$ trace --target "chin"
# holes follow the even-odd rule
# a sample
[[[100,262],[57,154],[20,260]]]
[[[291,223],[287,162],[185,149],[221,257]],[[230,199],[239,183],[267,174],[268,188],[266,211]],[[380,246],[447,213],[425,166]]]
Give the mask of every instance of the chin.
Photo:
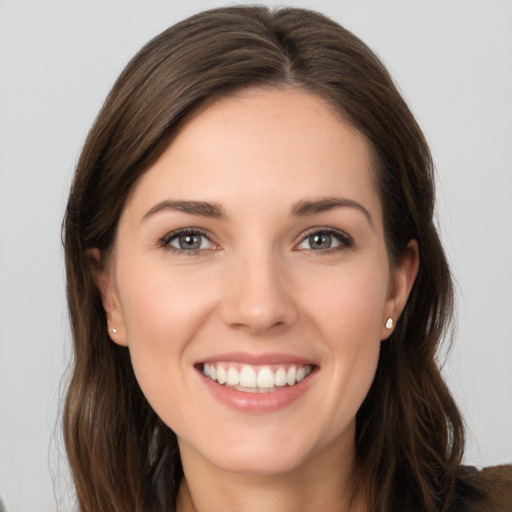
[[[246,429],[236,432],[225,429],[222,436],[212,434],[204,439],[216,439],[215,443],[202,443],[194,445],[186,441],[180,440],[180,450],[188,450],[189,454],[191,449],[200,458],[207,461],[213,466],[224,471],[232,473],[258,475],[262,476],[284,474],[292,472],[307,462],[317,450],[312,440],[315,436],[304,437],[301,433],[277,432],[278,428],[276,425],[268,425],[272,428],[260,430],[256,429]]]
[[[221,455],[215,465],[221,469],[228,472],[241,474],[266,476],[290,473],[297,469],[305,462],[305,457],[297,452],[291,453],[287,450],[274,451],[260,450],[252,450],[243,452],[231,453],[225,453]]]

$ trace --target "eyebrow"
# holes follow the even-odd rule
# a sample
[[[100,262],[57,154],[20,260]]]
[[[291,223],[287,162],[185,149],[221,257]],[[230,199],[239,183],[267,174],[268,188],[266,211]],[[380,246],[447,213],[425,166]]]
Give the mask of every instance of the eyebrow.
[[[333,197],[324,197],[319,199],[307,200],[302,200],[293,205],[291,212],[291,216],[309,216],[331,210],[336,208],[345,207],[353,208],[363,213],[371,226],[373,226],[372,218],[368,210],[362,205],[356,201],[347,198]]]
[[[201,201],[169,200],[165,200],[158,203],[154,206],[144,215],[142,221],[164,210],[173,210],[200,216],[215,218],[226,218],[226,215],[221,205],[217,203],[213,203]]]
[[[144,215],[142,221],[164,210],[172,210],[205,217],[226,219],[227,217],[222,205],[214,202],[177,200],[165,200],[158,203],[154,206]],[[323,198],[308,200],[301,200],[294,204],[291,209],[291,215],[300,217],[313,215],[331,210],[336,208],[347,207],[354,208],[364,214],[370,225],[373,225],[372,218],[367,209],[359,203],[348,198],[330,197]]]

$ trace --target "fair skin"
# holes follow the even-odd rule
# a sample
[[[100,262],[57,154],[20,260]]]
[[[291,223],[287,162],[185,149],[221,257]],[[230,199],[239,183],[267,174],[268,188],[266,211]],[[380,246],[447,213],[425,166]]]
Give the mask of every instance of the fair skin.
[[[375,185],[369,145],[363,136],[318,97],[288,87],[284,89],[249,89],[215,102],[190,119],[158,161],[141,177],[124,207],[109,268],[98,276],[112,340],[129,348],[135,375],[152,408],[177,435],[185,476],[178,499],[178,511],[335,511],[366,510],[360,495],[350,504],[354,457],[355,415],[372,383],[381,344],[393,332],[384,326],[390,316],[396,323],[415,279],[418,266],[417,246],[414,240],[396,266],[390,265],[384,240],[382,208]]]

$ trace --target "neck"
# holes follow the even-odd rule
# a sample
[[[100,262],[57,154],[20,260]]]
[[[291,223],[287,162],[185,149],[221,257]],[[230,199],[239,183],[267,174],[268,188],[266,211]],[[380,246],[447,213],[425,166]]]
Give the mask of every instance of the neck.
[[[223,470],[205,462],[197,452],[182,449],[184,444],[180,443],[184,473],[177,500],[177,512],[261,512],[294,512],[298,510],[332,512],[364,512],[368,511],[362,490],[354,492],[354,454],[341,453],[334,447],[330,446],[310,460],[291,471],[281,474],[261,475],[237,473]]]

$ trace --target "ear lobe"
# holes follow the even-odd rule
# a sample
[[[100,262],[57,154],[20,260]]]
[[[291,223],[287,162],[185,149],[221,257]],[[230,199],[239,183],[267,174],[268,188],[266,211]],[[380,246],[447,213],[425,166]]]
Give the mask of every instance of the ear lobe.
[[[127,346],[126,331],[124,322],[124,318],[114,278],[111,271],[104,269],[101,263],[101,252],[97,248],[88,250],[87,255],[90,261],[90,266],[93,278],[102,298],[102,302],[106,316],[109,336],[113,342],[122,346]]]
[[[408,298],[418,273],[419,265],[419,251],[417,241],[413,239],[409,241],[405,250],[393,273],[391,283],[390,294],[387,300],[383,318],[382,321],[381,340],[387,339],[392,334],[392,327],[388,328],[390,324],[396,325],[399,317],[406,304]],[[393,322],[387,322],[390,317]]]

